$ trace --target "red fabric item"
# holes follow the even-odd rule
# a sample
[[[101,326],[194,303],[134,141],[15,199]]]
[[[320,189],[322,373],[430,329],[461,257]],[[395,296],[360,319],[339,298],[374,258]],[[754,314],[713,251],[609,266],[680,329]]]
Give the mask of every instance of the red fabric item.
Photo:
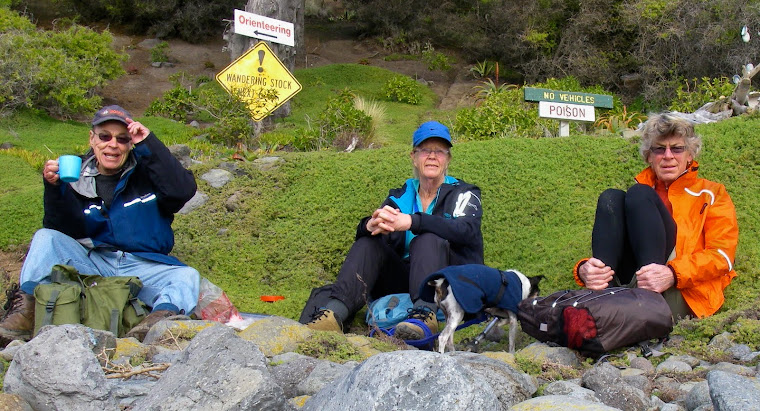
[[[567,336],[567,347],[574,349],[580,348],[584,341],[597,337],[597,330],[595,321],[589,312],[586,308],[577,308],[569,306],[563,310],[563,327],[564,331]]]

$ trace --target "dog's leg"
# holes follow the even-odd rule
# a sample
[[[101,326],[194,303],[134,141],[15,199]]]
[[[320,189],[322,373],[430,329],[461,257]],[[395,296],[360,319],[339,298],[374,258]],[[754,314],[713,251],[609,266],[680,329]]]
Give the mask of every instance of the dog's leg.
[[[517,317],[515,313],[509,311],[509,353],[514,354],[515,350],[515,342],[518,322],[517,324]]]
[[[443,354],[447,348],[450,351],[455,351],[455,347],[453,341],[453,336],[457,327],[461,322],[464,316],[464,311],[457,305],[457,309],[451,310],[447,310],[446,321],[446,326],[439,336],[438,343],[439,341],[439,352]]]

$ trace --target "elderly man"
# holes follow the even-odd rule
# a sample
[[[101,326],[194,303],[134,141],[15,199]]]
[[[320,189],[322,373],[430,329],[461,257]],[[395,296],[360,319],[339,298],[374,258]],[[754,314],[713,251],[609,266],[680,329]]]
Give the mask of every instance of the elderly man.
[[[198,300],[200,276],[198,272],[169,254],[173,247],[174,237],[171,225],[175,214],[196,192],[196,184],[192,173],[182,167],[165,146],[148,128],[132,119],[130,113],[118,106],[106,106],[95,114],[89,134],[90,151],[82,157],[81,176],[77,181],[67,183],[60,181],[58,160],[48,160],[44,167],[44,227],[36,232],[20,274],[19,286],[9,288],[5,315],[0,323],[0,335],[6,339],[29,339],[34,326],[34,304],[33,291],[37,284],[49,282],[51,267],[57,264],[71,265],[82,273],[106,276],[138,276],[144,285],[138,297],[152,308],[152,312],[126,335],[142,340],[150,327],[160,320],[174,315],[191,312]]]

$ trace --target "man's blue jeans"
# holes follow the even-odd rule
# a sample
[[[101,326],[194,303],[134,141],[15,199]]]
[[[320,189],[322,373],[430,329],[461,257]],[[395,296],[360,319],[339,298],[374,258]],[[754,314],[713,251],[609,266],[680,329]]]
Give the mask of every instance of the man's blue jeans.
[[[189,315],[197,303],[199,294],[200,275],[194,268],[187,266],[173,266],[144,259],[127,252],[120,251],[90,250],[72,238],[55,230],[42,228],[36,232],[21,271],[20,278],[21,290],[31,295],[37,284],[50,282],[49,276],[52,266],[59,264],[74,266],[82,274],[97,274],[103,276],[138,276],[143,283],[143,288],[137,297],[156,310],[168,309],[174,311],[182,310]]]

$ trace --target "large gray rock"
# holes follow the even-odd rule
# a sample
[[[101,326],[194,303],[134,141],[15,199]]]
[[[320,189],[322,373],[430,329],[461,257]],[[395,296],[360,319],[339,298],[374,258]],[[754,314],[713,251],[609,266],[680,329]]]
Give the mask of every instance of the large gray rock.
[[[628,384],[622,378],[618,369],[608,363],[604,363],[585,372],[582,377],[582,386],[593,390],[604,404],[623,410],[629,410],[633,411],[642,410],[649,408],[650,402],[649,398],[643,391]]]
[[[756,410],[760,409],[760,383],[738,375],[722,371],[710,371],[707,375],[707,379],[709,386],[709,391],[715,411],[739,411]]]
[[[63,325],[51,328],[35,337],[28,343],[18,349],[6,374],[4,382],[4,392],[22,396],[36,411],[55,410],[117,410],[117,405],[110,395],[111,385],[107,379],[92,349],[96,345],[86,327],[79,325]]]
[[[508,408],[501,404],[489,381],[474,373],[451,356],[425,351],[397,351],[376,355],[366,360],[341,379],[317,393],[304,404],[303,410],[349,410],[353,411],[372,410],[481,410],[500,410]]]
[[[210,327],[199,332],[185,350],[182,357],[164,373],[149,395],[135,404],[134,409],[147,410],[286,410],[292,409],[284,397],[282,390],[274,381],[266,367],[266,359],[255,345],[238,337],[233,329],[228,327]]]
[[[322,389],[350,372],[354,367],[349,365],[339,364],[328,361],[319,361],[318,363],[308,375],[308,376],[299,383],[296,388],[297,395],[314,395]]]

